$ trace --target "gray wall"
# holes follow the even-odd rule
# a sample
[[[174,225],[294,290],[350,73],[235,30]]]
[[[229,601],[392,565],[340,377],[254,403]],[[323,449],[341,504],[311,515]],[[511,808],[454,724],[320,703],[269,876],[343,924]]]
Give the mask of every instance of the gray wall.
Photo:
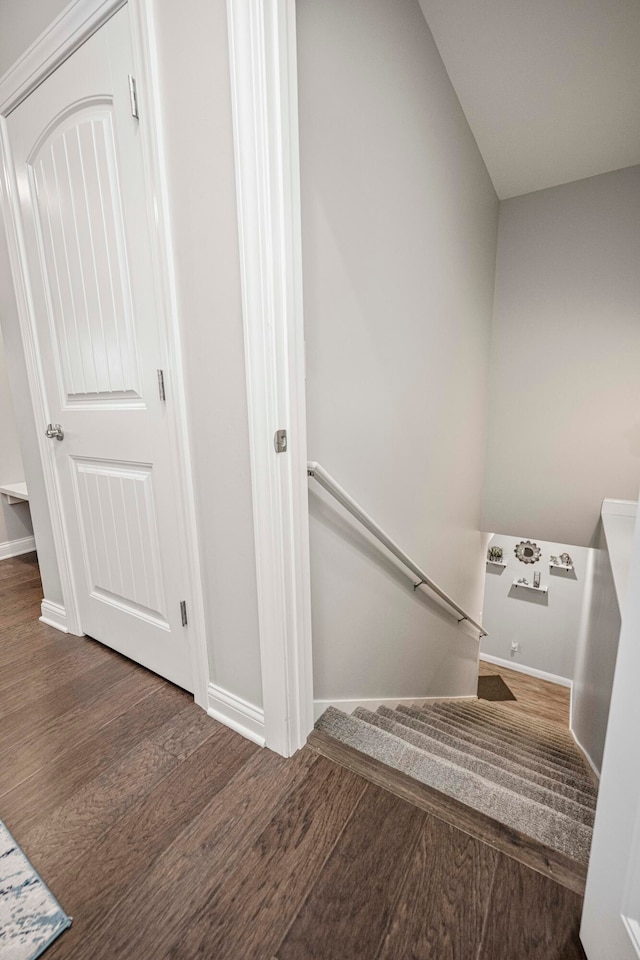
[[[70,0],[0,0],[0,76],[4,74],[19,57],[62,11],[68,4]]]
[[[500,534],[532,529],[543,539],[590,545],[603,498],[635,499],[640,479],[640,178],[640,167],[634,167],[502,202],[500,212],[494,327],[491,362],[490,428],[484,498],[483,529]]]
[[[297,0],[305,317],[306,325],[309,450],[425,570],[477,617],[482,607],[485,539],[479,532],[480,498],[485,451],[487,381],[498,205],[494,190],[416,0]],[[449,614],[439,614],[383,554],[314,489],[311,494],[311,531],[315,693],[316,699],[352,699],[474,692],[477,649]]]
[[[25,478],[20,449],[17,426],[10,389],[2,336],[0,332],[0,484],[22,482]],[[12,505],[8,504],[6,497],[0,495],[0,544],[31,536],[33,532],[28,504],[20,503]]]
[[[533,536],[508,537],[496,534],[492,539],[489,546],[502,546],[507,567],[500,567],[487,563],[483,623],[489,634],[481,643],[482,653],[510,662],[514,665],[539,670],[570,682],[573,678],[577,638],[580,630],[584,594],[588,579],[590,549],[543,541]],[[541,549],[541,560],[529,566],[518,560],[514,552],[516,544],[525,539],[532,539]],[[547,593],[535,593],[512,584],[523,576],[532,584],[534,570],[541,572],[541,586],[549,587]],[[552,555],[558,556],[567,551],[574,561],[574,570],[550,569],[549,562]],[[519,643],[519,651],[512,656],[510,650],[512,641]]]
[[[183,0],[178,4],[156,0],[161,77],[179,301],[184,333],[184,351],[210,655],[216,683],[253,704],[262,705],[255,560],[239,262],[226,12],[226,0]]]

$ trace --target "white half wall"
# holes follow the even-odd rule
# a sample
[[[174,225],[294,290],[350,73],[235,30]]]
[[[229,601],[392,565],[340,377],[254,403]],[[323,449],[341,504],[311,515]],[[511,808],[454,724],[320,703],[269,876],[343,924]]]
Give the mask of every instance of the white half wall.
[[[414,560],[477,620],[482,605],[485,538],[479,531],[480,499],[485,450],[487,385],[498,205],[494,189],[416,0],[297,0],[304,292],[307,356],[308,445],[310,459],[319,461]],[[475,693],[478,644],[420,590],[414,594],[411,579],[312,483],[310,495],[315,699],[381,699]]]
[[[482,529],[507,535],[516,530],[535,531],[541,539],[590,546],[604,497],[635,499],[640,481],[640,241],[640,165],[509,200],[501,203],[491,368],[490,422]]]
[[[590,591],[585,596],[583,623],[577,649],[572,704],[571,728],[582,749],[586,752],[596,772],[601,771],[621,625],[621,612],[624,608],[636,519],[637,504],[623,504],[618,501],[604,501],[597,548],[593,552],[593,573]]]
[[[506,568],[487,563],[483,617],[483,623],[489,635],[481,640],[481,653],[507,662],[512,668],[524,667],[571,682],[574,675],[574,664],[585,590],[588,580],[590,549],[582,547],[544,541],[532,536],[517,537],[496,535],[490,540],[490,546],[502,547]],[[517,559],[514,550],[520,540],[533,540],[541,550],[541,559],[534,564],[526,564]],[[535,570],[541,573],[541,585],[549,588],[547,593],[537,593],[512,584],[524,576],[532,585]],[[550,569],[550,557],[559,555],[568,551],[574,562],[574,570]],[[511,653],[512,641],[520,647],[516,653]]]

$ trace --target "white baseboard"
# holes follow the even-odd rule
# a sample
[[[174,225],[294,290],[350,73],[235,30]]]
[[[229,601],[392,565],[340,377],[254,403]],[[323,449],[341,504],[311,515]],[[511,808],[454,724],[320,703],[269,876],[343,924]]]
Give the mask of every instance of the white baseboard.
[[[499,658],[486,654],[481,653],[479,659],[497,666],[532,676],[553,683],[570,688],[572,688],[573,680],[556,675],[511,661]]]
[[[41,614],[40,621],[62,632],[69,633],[67,622],[67,618],[65,608],[61,605],[44,599],[41,604]]]
[[[589,753],[579,740],[572,728],[569,729],[575,742],[591,768],[599,782],[600,779],[600,771]]]
[[[260,746],[265,746],[265,734],[264,711],[256,706],[212,683],[208,684],[208,715],[214,718]]]
[[[36,549],[35,540],[33,536],[0,543],[0,561],[35,551]]]
[[[477,701],[477,696],[474,694],[466,696],[455,696],[449,697],[445,695],[434,697],[416,697],[389,699],[334,700],[314,700],[314,721],[318,719],[329,706],[334,707],[346,713],[350,713],[357,708],[361,707],[373,711],[377,710],[381,705],[393,709],[400,705],[424,704],[440,700],[450,700],[454,699],[469,700]]]

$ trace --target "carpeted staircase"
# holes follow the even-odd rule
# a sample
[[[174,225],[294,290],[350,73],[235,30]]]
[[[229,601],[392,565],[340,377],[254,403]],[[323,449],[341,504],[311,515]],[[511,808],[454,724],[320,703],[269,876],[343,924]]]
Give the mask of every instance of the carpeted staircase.
[[[360,707],[351,716],[331,707],[318,720],[316,728],[393,768],[456,799],[506,825],[584,864],[588,861],[597,792],[586,763],[568,731],[557,724],[517,714],[510,708],[479,701],[443,701],[423,706],[380,707],[376,714]]]

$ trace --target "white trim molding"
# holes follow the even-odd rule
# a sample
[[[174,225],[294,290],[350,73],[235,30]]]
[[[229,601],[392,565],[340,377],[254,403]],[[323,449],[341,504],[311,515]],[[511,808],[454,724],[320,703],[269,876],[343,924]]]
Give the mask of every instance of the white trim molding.
[[[127,0],[72,0],[59,15],[0,79],[0,114],[6,116],[25,99],[28,95],[121,7]]]
[[[41,604],[41,614],[40,621],[64,633],[69,633],[65,608],[61,605],[45,599]]]
[[[210,683],[208,687],[208,715],[224,724],[260,746],[265,746],[265,717],[262,709],[252,704],[214,684]]]
[[[576,744],[598,780],[599,781],[601,776],[601,772],[586,749],[582,744],[576,735],[572,727],[570,727],[571,734]]]
[[[400,705],[413,706],[419,706],[440,701],[460,700],[477,702],[477,695],[453,696],[440,696],[379,699],[345,700],[314,700],[314,719],[317,720],[325,711],[329,707],[334,707],[346,713],[351,713],[357,708],[361,707],[371,711],[376,711],[381,705],[393,709]]]
[[[571,679],[552,674],[544,671],[507,660],[495,657],[487,654],[481,653],[479,659],[497,666],[517,672],[532,676],[540,679],[566,687],[572,688],[573,682]]]
[[[176,293],[167,184],[162,139],[157,60],[152,0],[128,0],[136,73],[141,80],[137,90],[141,101],[140,134],[147,183],[146,200],[156,285],[159,291],[160,325],[167,368],[172,374],[172,403],[167,408],[181,531],[180,551],[190,616],[187,634],[193,671],[195,701],[207,710],[209,669],[193,484],[179,318]],[[122,6],[127,0],[74,0],[0,80],[0,198],[4,215],[22,339],[57,560],[67,629],[72,634],[83,635],[71,562],[71,554],[52,448],[39,427],[50,421],[35,325],[16,180],[5,117]]]
[[[305,390],[296,65],[295,0],[227,0],[245,350],[264,710],[266,746],[288,757],[305,744],[313,719]],[[276,454],[273,444],[276,430],[287,430],[288,452]]]
[[[0,543],[0,561],[32,552],[36,550],[35,538],[32,536],[27,537]]]

